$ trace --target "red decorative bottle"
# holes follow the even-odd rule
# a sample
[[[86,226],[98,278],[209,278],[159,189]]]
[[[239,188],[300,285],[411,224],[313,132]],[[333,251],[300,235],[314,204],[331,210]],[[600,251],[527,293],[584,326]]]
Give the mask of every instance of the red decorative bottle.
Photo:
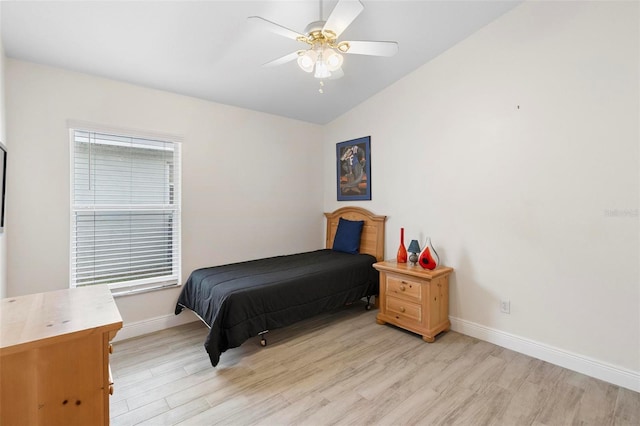
[[[400,244],[397,255],[397,263],[406,263],[407,261],[407,251],[405,247],[404,240],[404,228],[401,228],[400,240]]]
[[[425,245],[425,247],[421,253],[418,262],[423,268],[431,270],[435,269],[440,263],[439,257],[437,253],[433,247],[431,243],[431,239],[427,238]]]

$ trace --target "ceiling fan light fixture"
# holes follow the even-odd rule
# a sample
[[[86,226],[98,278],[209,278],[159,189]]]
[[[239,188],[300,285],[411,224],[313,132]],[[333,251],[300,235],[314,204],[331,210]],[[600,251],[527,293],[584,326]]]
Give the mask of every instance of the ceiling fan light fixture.
[[[317,60],[317,55],[315,51],[311,50],[307,50],[302,54],[298,56],[297,62],[300,68],[304,71],[309,73],[313,71],[315,64]]]
[[[335,71],[341,67],[343,63],[344,59],[342,55],[335,51],[331,49],[327,48],[323,53],[324,62],[326,63],[327,69],[331,72]]]
[[[331,73],[328,68],[326,63],[323,61],[321,57],[320,57],[316,63],[315,66],[315,70],[314,77],[320,79],[322,79],[327,78],[331,76]]]

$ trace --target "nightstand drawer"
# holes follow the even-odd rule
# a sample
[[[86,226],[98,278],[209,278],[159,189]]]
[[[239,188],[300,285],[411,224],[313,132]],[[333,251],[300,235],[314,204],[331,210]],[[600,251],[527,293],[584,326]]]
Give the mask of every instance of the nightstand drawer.
[[[414,320],[420,322],[422,321],[422,311],[421,306],[407,301],[388,296],[386,300],[386,308],[389,313],[397,315],[404,318]]]
[[[386,282],[386,293],[393,296],[403,298],[412,299],[419,303],[422,299],[422,287],[419,281],[413,281],[403,277],[399,277],[388,274]]]

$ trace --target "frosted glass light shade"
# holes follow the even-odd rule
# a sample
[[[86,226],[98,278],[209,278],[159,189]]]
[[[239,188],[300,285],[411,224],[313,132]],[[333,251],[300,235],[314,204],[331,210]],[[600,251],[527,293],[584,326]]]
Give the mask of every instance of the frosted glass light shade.
[[[313,71],[317,58],[316,52],[312,50],[308,50],[303,54],[298,57],[297,62],[300,68],[305,71],[309,73]]]
[[[316,63],[314,77],[320,79],[327,78],[331,76],[331,74],[327,67],[327,66],[320,58]]]
[[[324,62],[326,63],[327,69],[331,72],[338,70],[342,66],[343,62],[343,56],[331,49],[325,49],[323,53]]]

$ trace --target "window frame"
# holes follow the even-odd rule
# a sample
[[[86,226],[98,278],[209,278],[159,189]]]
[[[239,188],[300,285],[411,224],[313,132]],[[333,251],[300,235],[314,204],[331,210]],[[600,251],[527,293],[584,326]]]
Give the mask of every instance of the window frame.
[[[75,217],[78,212],[142,212],[146,211],[161,212],[172,211],[174,220],[172,232],[173,257],[171,274],[158,277],[145,278],[129,281],[102,284],[110,288],[114,296],[127,295],[181,286],[182,258],[181,229],[182,205],[181,192],[182,184],[182,138],[174,135],[162,134],[144,131],[109,127],[83,122],[69,120],[67,124],[69,135],[70,159],[70,207],[69,220],[70,224],[69,233],[69,288],[97,285],[102,285],[98,283],[78,285],[74,278],[75,257],[74,252],[74,230],[76,221]],[[75,202],[75,131],[103,134],[128,138],[138,138],[170,143],[174,146],[174,160],[173,179],[171,191],[173,203],[168,205],[122,204],[105,204],[99,205]]]

